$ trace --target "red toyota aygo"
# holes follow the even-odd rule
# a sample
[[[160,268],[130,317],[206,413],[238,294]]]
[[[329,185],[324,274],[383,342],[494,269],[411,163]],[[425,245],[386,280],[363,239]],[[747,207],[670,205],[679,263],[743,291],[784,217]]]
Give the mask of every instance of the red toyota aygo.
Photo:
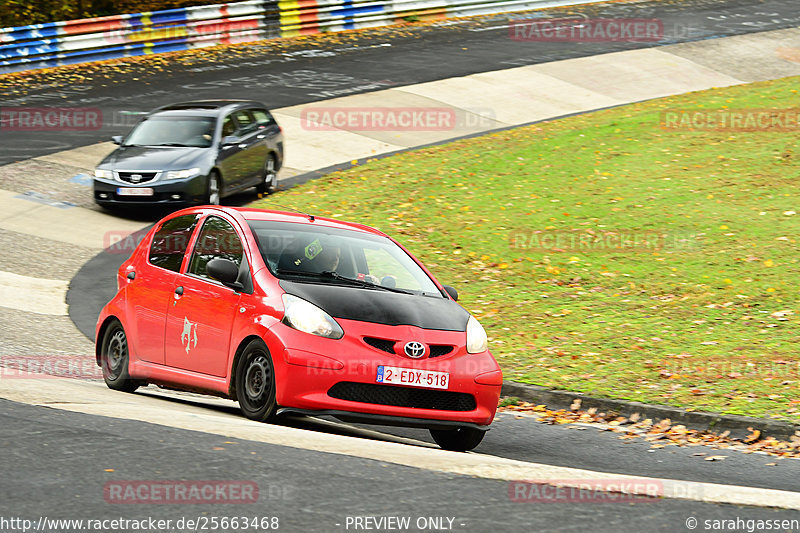
[[[306,215],[255,209],[205,206],[178,211],[156,223],[118,272],[118,293],[101,311],[96,330],[96,357],[109,388],[130,392],[145,384],[217,395],[237,401],[245,417],[265,422],[285,413],[335,417],[343,421],[426,428],[443,449],[466,451],[478,446],[495,415],[502,383],[502,371],[487,348],[487,335],[478,321],[456,302],[456,290],[438,283],[431,273],[403,247],[382,232],[366,226]]]

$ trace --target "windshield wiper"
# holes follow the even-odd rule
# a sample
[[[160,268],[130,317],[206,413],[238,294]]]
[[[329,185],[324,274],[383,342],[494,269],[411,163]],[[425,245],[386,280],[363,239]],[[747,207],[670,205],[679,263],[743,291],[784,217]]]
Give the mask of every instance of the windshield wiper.
[[[182,143],[171,142],[169,143],[162,143],[154,145],[152,146],[158,146],[177,147],[191,147],[191,145],[187,145]]]
[[[344,282],[349,283],[355,286],[371,289],[383,290],[403,294],[414,294],[413,292],[402,289],[386,287],[381,285],[372,283],[364,280],[349,278],[332,271],[315,272],[307,271],[283,269],[279,269],[275,272],[279,274],[293,275],[303,277],[310,277],[328,279],[332,279]]]
[[[405,294],[414,294],[413,292],[402,289],[394,288],[372,283],[365,280],[356,279],[345,277],[333,271],[324,271],[320,274],[324,277],[329,277],[338,280],[352,283],[363,287],[372,288]]]

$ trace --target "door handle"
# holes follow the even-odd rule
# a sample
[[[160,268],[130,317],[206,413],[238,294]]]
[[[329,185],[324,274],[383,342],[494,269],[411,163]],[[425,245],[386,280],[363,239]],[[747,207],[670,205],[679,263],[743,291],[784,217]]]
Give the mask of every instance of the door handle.
[[[261,140],[259,139],[263,139],[267,136],[264,134],[260,135],[259,136],[258,134],[257,139]]]
[[[184,289],[181,285],[174,290],[176,296],[179,296],[183,294],[184,293]]]

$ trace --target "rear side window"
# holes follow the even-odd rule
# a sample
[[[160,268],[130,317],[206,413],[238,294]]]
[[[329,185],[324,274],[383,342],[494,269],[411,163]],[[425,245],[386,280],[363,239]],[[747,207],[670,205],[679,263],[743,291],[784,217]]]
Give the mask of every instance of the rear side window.
[[[235,118],[239,125],[240,131],[239,133],[243,135],[255,130],[256,126],[255,120],[251,112],[247,110],[243,110],[235,113]]]
[[[267,111],[262,109],[256,109],[252,111],[252,112],[256,122],[259,127],[265,127],[270,125],[274,123],[274,119],[271,114]]]
[[[241,266],[243,258],[243,249],[241,240],[232,225],[224,219],[211,215],[206,221],[197,240],[188,273],[211,279],[207,273],[206,266],[209,261],[218,257],[233,261],[237,266]]]
[[[199,214],[184,215],[165,221],[158,229],[154,235],[149,254],[149,261],[152,265],[176,272],[179,272],[190,238],[199,218]]]

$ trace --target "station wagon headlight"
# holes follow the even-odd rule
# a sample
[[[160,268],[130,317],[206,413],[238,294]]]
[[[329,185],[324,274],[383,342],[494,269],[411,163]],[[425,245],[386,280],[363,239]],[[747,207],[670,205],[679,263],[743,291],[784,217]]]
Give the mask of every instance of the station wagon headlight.
[[[470,316],[468,321],[466,330],[467,336],[467,349],[468,353],[480,353],[486,351],[488,348],[488,341],[486,333],[484,329],[478,321],[472,316]]]
[[[110,170],[99,169],[95,169],[94,176],[98,178],[111,179],[113,179],[113,172]]]
[[[315,305],[305,300],[290,294],[283,294],[282,297],[285,309],[285,313],[283,321],[286,325],[298,330],[304,332],[328,338],[337,339],[343,337],[343,330],[335,320],[324,311]]]
[[[189,169],[172,171],[169,171],[164,174],[164,180],[183,179],[187,178],[192,177],[200,173],[200,168],[193,168]]]

